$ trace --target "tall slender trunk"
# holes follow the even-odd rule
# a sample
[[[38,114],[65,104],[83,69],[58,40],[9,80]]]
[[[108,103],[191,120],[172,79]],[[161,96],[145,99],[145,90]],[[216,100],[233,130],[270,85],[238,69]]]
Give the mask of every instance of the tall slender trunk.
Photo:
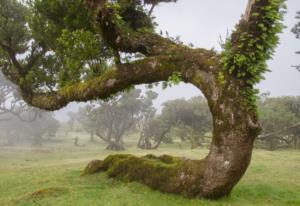
[[[94,143],[92,142],[96,142],[94,136],[94,131],[91,131],[90,133],[90,137],[89,142]]]

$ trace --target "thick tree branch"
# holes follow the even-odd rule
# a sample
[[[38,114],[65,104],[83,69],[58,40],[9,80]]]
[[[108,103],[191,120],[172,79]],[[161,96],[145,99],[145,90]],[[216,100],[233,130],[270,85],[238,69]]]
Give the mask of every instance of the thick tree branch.
[[[79,83],[61,88],[57,91],[50,93],[42,93],[38,94],[33,92],[29,94],[27,90],[22,91],[23,98],[31,105],[48,110],[56,110],[65,106],[70,102],[75,101],[86,101],[99,98],[103,99],[108,97],[133,85],[142,84],[147,84],[162,81],[167,81],[174,72],[178,72],[182,74],[183,81],[192,83],[197,86],[209,97],[212,89],[214,89],[215,84],[213,84],[215,72],[215,67],[210,66],[212,62],[218,62],[218,59],[214,52],[210,52],[199,50],[192,52],[188,50],[171,56],[166,56],[150,57],[130,63],[119,65],[114,69],[109,70],[100,76],[82,83]]]
[[[118,12],[105,4],[106,0],[98,1],[98,6],[89,7],[96,12],[97,18],[96,20],[101,28],[102,36],[109,45],[111,47],[118,51],[128,53],[141,53],[147,56],[153,56],[171,54],[175,51],[179,49],[188,49],[188,47],[176,43],[167,38],[165,38],[150,31],[138,31],[133,28],[126,28],[120,23],[116,23],[116,15],[119,15]],[[150,0],[148,1],[143,1],[147,4],[157,4],[163,2],[177,2],[173,0]]]

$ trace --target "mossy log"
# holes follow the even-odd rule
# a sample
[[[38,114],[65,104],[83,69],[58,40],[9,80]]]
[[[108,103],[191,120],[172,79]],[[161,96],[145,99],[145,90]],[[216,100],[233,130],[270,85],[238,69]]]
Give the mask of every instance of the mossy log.
[[[131,155],[126,155],[122,154],[120,155],[111,155],[102,161],[98,160],[94,160],[88,164],[83,173],[84,175],[97,173],[98,172],[105,172],[110,177],[118,179],[126,182],[130,182],[134,181],[142,183],[153,189],[158,190],[162,192],[180,194],[186,197],[197,197],[202,189],[201,184],[197,184],[203,179],[203,168],[204,160],[192,160],[183,158],[173,157],[168,155],[164,155],[157,157],[153,155],[147,155],[142,157],[138,157]]]

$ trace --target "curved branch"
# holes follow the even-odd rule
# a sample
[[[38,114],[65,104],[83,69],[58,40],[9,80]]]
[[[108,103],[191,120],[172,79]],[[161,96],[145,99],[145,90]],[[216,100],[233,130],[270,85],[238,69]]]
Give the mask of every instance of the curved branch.
[[[105,40],[108,45],[118,51],[129,53],[141,53],[147,56],[153,56],[171,54],[176,50],[183,48],[187,49],[188,47],[176,43],[153,32],[149,31],[149,28],[141,28],[141,30],[136,30],[132,28],[122,25],[129,23],[124,20],[118,20],[122,22],[122,23],[116,21],[116,16],[119,15],[117,10],[112,9],[107,3],[105,5],[106,0],[98,1],[98,6],[89,7],[97,13],[97,21],[101,30],[103,39]],[[176,2],[176,0],[151,0],[147,1],[144,1],[144,3],[149,4],[157,4],[163,2]]]
[[[218,60],[213,52],[208,52],[200,50],[196,50],[192,52],[188,50],[171,56],[164,56],[150,57],[130,63],[119,65],[114,69],[109,70],[100,76],[94,78],[85,82],[79,83],[61,88],[57,91],[44,93],[27,93],[27,90],[22,91],[22,96],[26,102],[33,106],[48,110],[56,110],[66,106],[69,102],[76,101],[86,101],[100,98],[104,99],[133,85],[142,84],[148,84],[161,81],[167,81],[174,72],[180,72],[182,76],[183,81],[192,83],[199,87],[208,98],[214,85],[211,83],[214,79],[215,71],[210,65],[212,61],[216,61]]]

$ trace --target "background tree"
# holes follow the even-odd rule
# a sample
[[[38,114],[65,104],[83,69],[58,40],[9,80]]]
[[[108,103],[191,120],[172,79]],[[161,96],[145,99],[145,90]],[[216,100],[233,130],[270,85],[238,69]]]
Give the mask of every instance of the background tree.
[[[144,127],[139,140],[138,143],[138,147],[142,149],[157,149],[166,137],[166,134],[169,133],[172,126],[172,123],[167,119],[162,118],[162,116],[158,116],[151,119],[150,119]]]
[[[70,131],[72,131],[75,123],[76,121],[76,119],[77,117],[75,112],[69,112],[67,113],[68,119],[67,124],[68,124]]]
[[[107,149],[112,150],[125,150],[125,145],[123,139],[123,137],[128,131],[134,127],[137,121],[142,105],[141,94],[141,90],[135,89],[127,93],[123,93],[108,100],[99,102],[100,106],[95,108],[92,112],[95,116],[97,127],[96,135],[100,137],[103,140],[108,143]]]
[[[191,148],[194,149],[201,146],[201,141],[203,141],[206,133],[211,131],[211,127],[212,123],[211,115],[205,99],[201,97],[194,97],[187,101],[185,100],[178,100],[167,102],[164,107],[168,107],[170,111],[176,115],[175,120],[174,126],[181,130],[180,132],[182,136],[182,140],[189,140],[191,144]]]
[[[87,105],[87,106],[79,108],[79,109],[75,117],[76,119],[81,125],[84,129],[84,130],[90,134],[90,138],[89,141],[93,143],[94,142],[96,141],[94,136],[96,133],[99,126],[97,122],[97,114],[95,111],[94,105]]]
[[[159,144],[155,144],[155,146],[152,145],[151,140],[154,136],[154,135],[149,133],[159,130],[160,125],[156,124],[158,120],[154,120],[156,112],[156,108],[153,105],[153,101],[158,97],[157,93],[150,90],[146,91],[146,95],[142,97],[141,102],[141,109],[138,116],[137,125],[138,130],[140,135],[137,146],[142,149],[153,149],[153,147],[158,147],[160,143]],[[152,140],[154,141],[157,139],[155,138]]]
[[[42,111],[36,111],[32,110],[26,115],[31,116],[32,116],[31,112],[36,112],[38,113],[37,117],[34,121],[30,122],[23,121],[23,125],[19,128],[15,128],[15,130],[21,132],[24,136],[28,138],[32,138],[32,145],[35,146],[42,146],[44,140],[46,140],[42,138],[47,138],[47,139],[51,138],[55,136],[57,131],[60,126],[59,122],[54,117],[53,113]]]
[[[263,131],[262,135],[257,139],[263,141],[269,150],[274,150],[280,147],[292,147],[297,148],[300,129],[300,97],[275,97],[273,98],[269,97],[265,97],[260,100],[259,109]]]
[[[1,122],[0,127],[2,132],[7,140],[7,146],[13,146],[17,144],[27,143],[30,142],[32,146],[42,146],[43,142],[45,138],[48,140],[54,137],[60,125],[58,121],[54,118],[53,113],[48,112],[44,112],[40,110],[36,109],[32,109],[23,113],[22,116],[23,118],[21,119],[14,115],[10,114],[8,115],[9,119],[6,121]],[[27,121],[28,118],[31,121]],[[35,118],[33,119],[33,115]]]
[[[202,97],[196,97],[189,100],[179,99],[168,101],[163,104],[162,113],[151,119],[146,126],[143,136],[144,138],[142,142],[138,142],[143,146],[140,148],[149,149],[156,149],[166,139],[168,133],[169,134],[174,130],[176,135],[180,137],[182,141],[190,141],[192,149],[199,147],[201,144],[201,140],[203,140],[204,134],[211,131],[211,127],[212,123],[211,116],[206,100]]]
[[[136,84],[147,84],[162,81],[181,81],[192,84],[201,90],[206,98],[213,117],[213,136],[209,154],[203,161],[191,161],[177,159],[172,167],[159,164],[152,165],[150,159],[126,158],[121,161],[118,156],[106,160],[112,168],[102,166],[103,170],[109,172],[122,170],[122,174],[113,175],[128,180],[137,180],[162,191],[182,194],[186,196],[217,198],[228,194],[244,174],[250,162],[254,140],[260,132],[255,102],[257,93],[254,85],[259,82],[267,69],[266,62],[271,57],[278,42],[278,34],[282,29],[282,18],[283,0],[249,0],[245,13],[226,42],[221,53],[200,48],[195,49],[163,37],[155,33],[155,25],[149,11],[145,5],[154,5],[164,2],[175,2],[171,0],[140,1],[118,0],[114,1],[102,0],[72,0],[68,1],[54,0],[35,0],[28,6],[16,0],[2,0],[0,10],[0,23],[1,69],[7,78],[19,86],[23,99],[31,105],[48,110],[56,110],[65,106],[71,101],[84,101],[107,98]],[[141,171],[135,167],[142,168],[146,175],[132,174],[136,171]],[[123,59],[124,54],[135,57]],[[156,175],[158,165],[160,166],[160,175]],[[132,162],[136,163],[129,167],[125,165]],[[165,171],[164,175],[161,174],[161,169]]]

